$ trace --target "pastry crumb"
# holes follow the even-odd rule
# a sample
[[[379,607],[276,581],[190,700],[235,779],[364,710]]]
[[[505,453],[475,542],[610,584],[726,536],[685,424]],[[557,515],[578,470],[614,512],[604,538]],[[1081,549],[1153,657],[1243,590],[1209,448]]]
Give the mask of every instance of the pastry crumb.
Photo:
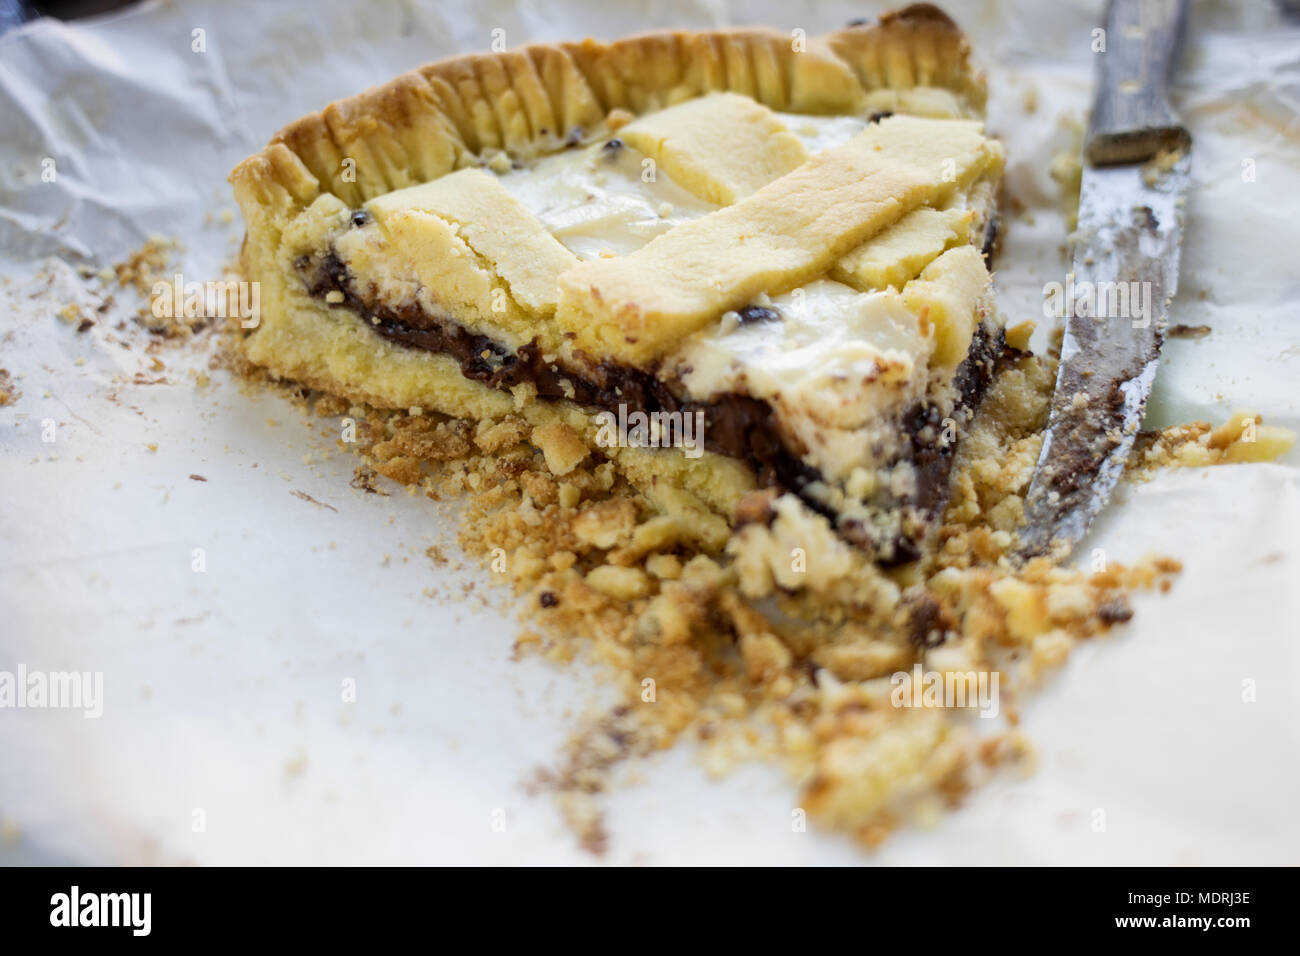
[[[1296,442],[1296,433],[1290,429],[1264,424],[1262,416],[1252,411],[1237,411],[1218,427],[1202,421],[1168,427],[1157,432],[1140,434],[1129,460],[1129,473],[1137,480],[1149,480],[1158,469],[1173,467],[1199,467],[1225,464],[1274,461],[1289,451]]]
[[[1041,442],[1056,370],[1050,360],[1024,356],[997,379],[959,447],[952,494],[931,555],[905,570],[884,571],[838,537],[827,522],[792,496],[762,491],[747,503],[725,549],[709,551],[683,519],[664,514],[565,427],[532,428],[512,417],[472,424],[427,411],[419,416],[314,398],[317,413],[358,415],[356,487],[380,494],[386,477],[435,499],[458,501],[460,549],[509,584],[521,623],[513,654],[564,663],[579,660],[597,666],[617,693],[618,703],[581,721],[559,766],[538,771],[533,787],[552,795],[581,846],[595,854],[606,853],[613,838],[604,820],[602,794],[617,784],[621,766],[680,741],[694,741],[709,774],[725,773],[750,760],[765,760],[785,769],[812,821],[875,848],[901,825],[921,823],[1003,767],[1032,767],[1032,749],[1020,728],[1016,702],[1067,661],[1073,646],[1128,622],[1134,590],[1168,590],[1181,565],[1163,557],[1098,570],[1070,570],[1039,559],[1016,571],[1007,559]],[[968,674],[997,680],[996,719],[982,721],[970,707],[898,706],[896,689],[922,675]],[[443,545],[424,550],[436,568],[450,563]],[[1241,436],[1230,429],[1214,442],[1230,448]]]

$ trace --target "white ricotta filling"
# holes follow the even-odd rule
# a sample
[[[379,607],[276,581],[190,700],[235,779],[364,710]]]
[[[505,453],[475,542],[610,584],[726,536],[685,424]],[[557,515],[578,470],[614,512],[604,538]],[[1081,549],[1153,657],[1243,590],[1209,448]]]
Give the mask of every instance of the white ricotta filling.
[[[644,156],[626,145],[614,150],[599,144],[544,157],[526,167],[501,174],[500,183],[521,201],[563,245],[581,259],[629,254],[682,222],[703,216],[717,208],[676,185],[664,172],[643,166]]]
[[[581,259],[631,253],[662,233],[687,220],[699,218],[719,208],[676,185],[666,173],[654,167],[644,155],[626,144],[614,150],[605,146],[606,141],[552,155],[499,175],[500,183],[521,201],[561,243]],[[855,117],[827,117],[777,113],[778,117],[813,155],[848,141],[866,126],[866,120]]]
[[[678,375],[691,398],[705,400],[728,391],[765,399],[774,407],[784,427],[807,452],[805,458],[829,480],[844,481],[855,467],[886,461],[896,450],[897,414],[924,395],[927,379],[925,372],[933,345],[933,332],[922,333],[919,322],[894,289],[864,294],[832,280],[819,280],[761,303],[775,309],[781,319],[741,323],[737,313],[729,313],[683,346],[664,366]]]

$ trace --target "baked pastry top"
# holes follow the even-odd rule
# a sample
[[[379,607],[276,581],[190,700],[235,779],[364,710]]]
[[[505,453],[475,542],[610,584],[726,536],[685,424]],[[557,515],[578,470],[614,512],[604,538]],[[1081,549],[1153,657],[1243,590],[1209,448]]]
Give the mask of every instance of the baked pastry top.
[[[790,489],[884,562],[911,558],[945,492],[952,446],[1004,349],[987,270],[1003,151],[980,124],[985,92],[961,32],[938,10],[923,3],[815,39],[759,30],[644,35],[616,42],[545,45],[437,62],[290,125],[231,175],[248,226],[243,268],[263,286],[261,323],[243,341],[249,359],[284,377],[356,400],[485,420],[515,415],[531,423],[554,471],[589,453],[607,456],[660,509],[691,513],[722,537],[738,501],[758,487]]]

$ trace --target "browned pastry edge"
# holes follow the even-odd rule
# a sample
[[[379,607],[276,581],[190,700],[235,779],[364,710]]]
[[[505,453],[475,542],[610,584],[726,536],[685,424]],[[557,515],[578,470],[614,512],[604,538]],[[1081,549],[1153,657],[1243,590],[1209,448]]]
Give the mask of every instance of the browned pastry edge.
[[[646,33],[603,44],[590,38],[576,43],[532,44],[508,52],[470,54],[437,61],[301,118],[279,131],[265,148],[242,162],[230,175],[247,219],[251,203],[301,209],[324,191],[354,206],[388,191],[429,181],[499,150],[517,157],[549,152],[603,124],[613,109],[639,114],[717,90],[741,92],[774,109],[810,113],[854,112],[871,91],[933,87],[950,91],[969,115],[981,114],[986,96],[985,77],[971,66],[969,42],[953,21],[933,4],[919,3],[883,14],[875,23],[856,23],[824,36],[807,38],[800,52],[790,34],[767,28]]]

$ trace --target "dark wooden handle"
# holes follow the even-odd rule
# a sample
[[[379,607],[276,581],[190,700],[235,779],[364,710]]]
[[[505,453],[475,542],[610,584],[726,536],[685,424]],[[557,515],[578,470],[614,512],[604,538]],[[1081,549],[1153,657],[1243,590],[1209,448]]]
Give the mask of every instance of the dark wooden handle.
[[[1099,81],[1086,148],[1087,159],[1095,165],[1147,161],[1163,150],[1189,148],[1191,135],[1175,120],[1167,100],[1168,79],[1180,49],[1187,13],[1187,0],[1109,0],[1105,19],[1104,52],[1097,52],[1100,59]]]

